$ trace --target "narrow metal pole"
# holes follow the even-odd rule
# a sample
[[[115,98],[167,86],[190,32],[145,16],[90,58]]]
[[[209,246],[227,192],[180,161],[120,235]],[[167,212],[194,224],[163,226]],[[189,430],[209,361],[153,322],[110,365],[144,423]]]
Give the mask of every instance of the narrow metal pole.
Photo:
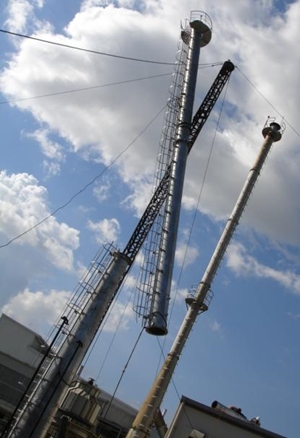
[[[160,406],[171,379],[180,356],[207,294],[218,269],[225,252],[243,212],[273,142],[280,140],[281,136],[280,127],[277,123],[272,123],[263,129],[263,134],[265,139],[257,159],[249,174],[231,215],[228,220],[220,239],[197,290],[195,297],[190,306],[183,321],[169,353],[146,398],[133,424],[126,437],[127,438],[148,438],[156,414]]]

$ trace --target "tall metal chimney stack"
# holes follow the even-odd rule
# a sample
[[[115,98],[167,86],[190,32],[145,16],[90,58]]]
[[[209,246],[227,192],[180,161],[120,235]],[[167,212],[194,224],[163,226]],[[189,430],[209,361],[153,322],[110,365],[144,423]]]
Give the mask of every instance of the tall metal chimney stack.
[[[200,52],[200,48],[205,46],[210,42],[212,34],[212,23],[210,17],[202,11],[192,11],[189,26],[183,30],[181,35],[183,40],[189,46],[187,61],[184,73],[184,77],[183,86],[179,102],[179,114],[171,162],[170,179],[168,193],[163,214],[163,222],[157,259],[157,263],[153,286],[152,296],[146,331],[151,334],[156,335],[163,335],[167,334],[167,322],[168,308],[175,254],[183,188],[186,164],[189,149],[188,144],[190,136],[198,68]]]

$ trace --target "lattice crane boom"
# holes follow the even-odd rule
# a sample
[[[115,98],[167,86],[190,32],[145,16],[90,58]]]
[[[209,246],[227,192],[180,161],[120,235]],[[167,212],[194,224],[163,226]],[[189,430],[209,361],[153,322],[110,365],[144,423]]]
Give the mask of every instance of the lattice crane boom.
[[[123,252],[133,262],[142,245],[148,233],[166,198],[169,184],[170,172],[171,165],[169,165],[161,181],[151,199],[126,246]],[[191,135],[188,143],[189,151],[190,152],[219,97],[229,79],[231,74],[235,67],[231,61],[225,61],[212,85],[195,115],[191,127]]]

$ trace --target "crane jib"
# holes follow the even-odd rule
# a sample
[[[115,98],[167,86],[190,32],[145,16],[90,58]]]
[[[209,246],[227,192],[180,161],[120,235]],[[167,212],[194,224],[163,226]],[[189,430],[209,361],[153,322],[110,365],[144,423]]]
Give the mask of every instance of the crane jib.
[[[133,262],[143,243],[166,198],[169,183],[170,169],[169,165],[161,181],[151,199],[146,209],[132,235],[123,252]],[[229,79],[231,74],[235,67],[231,61],[225,61],[212,85],[195,115],[192,122],[191,131],[188,147],[189,147],[188,152],[190,152],[197,138],[209,116],[223,89]]]

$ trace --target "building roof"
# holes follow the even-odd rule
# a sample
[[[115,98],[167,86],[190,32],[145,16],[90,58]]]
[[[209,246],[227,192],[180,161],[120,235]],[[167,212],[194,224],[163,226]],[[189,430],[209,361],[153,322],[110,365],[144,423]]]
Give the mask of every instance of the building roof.
[[[40,335],[17,321],[3,313],[0,317],[0,352],[28,364],[32,365],[36,359],[36,354],[44,355],[48,347],[49,347],[46,341]]]
[[[241,419],[235,417],[228,414],[222,410],[210,407],[201,403],[184,396],[181,396],[181,404],[188,406],[204,413],[208,415],[218,419],[236,426],[242,429],[247,430],[254,433],[258,436],[266,438],[287,438],[283,436],[267,430],[249,421],[245,421]]]
[[[19,328],[21,331],[30,333],[35,336],[36,336],[42,340],[43,340],[44,344],[46,342],[40,335],[31,329],[24,325],[18,321],[9,316],[4,313],[3,312],[0,316],[0,322],[2,319],[4,324],[6,320],[11,326],[14,326],[19,327]]]

